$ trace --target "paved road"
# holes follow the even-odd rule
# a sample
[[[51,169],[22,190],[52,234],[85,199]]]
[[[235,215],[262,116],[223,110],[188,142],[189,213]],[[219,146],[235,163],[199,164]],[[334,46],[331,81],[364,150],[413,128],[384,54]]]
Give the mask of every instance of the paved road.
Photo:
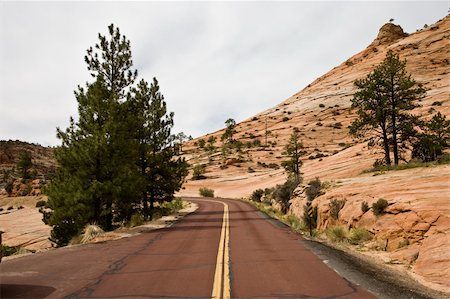
[[[213,201],[198,199],[199,209],[170,228],[147,232],[135,237],[102,243],[60,249],[7,261],[0,265],[0,298],[121,298],[125,297],[142,298],[220,298],[374,298],[374,296],[342,278],[299,242],[299,236],[273,221],[269,221],[248,204],[238,201],[217,199]]]

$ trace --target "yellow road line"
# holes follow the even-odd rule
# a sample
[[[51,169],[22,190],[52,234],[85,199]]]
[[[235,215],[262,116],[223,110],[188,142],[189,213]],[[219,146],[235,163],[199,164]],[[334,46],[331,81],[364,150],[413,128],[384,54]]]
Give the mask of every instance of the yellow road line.
[[[213,201],[220,203],[224,205],[224,212],[222,224],[221,233],[218,250],[214,280],[213,289],[211,297],[216,299],[221,298],[230,298],[230,286],[229,263],[229,209],[227,204],[219,201]]]

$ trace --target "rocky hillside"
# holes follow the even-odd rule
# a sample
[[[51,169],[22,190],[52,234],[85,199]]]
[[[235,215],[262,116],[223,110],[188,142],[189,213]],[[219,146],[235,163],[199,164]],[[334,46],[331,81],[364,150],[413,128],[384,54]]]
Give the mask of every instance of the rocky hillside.
[[[319,228],[324,229],[338,225],[348,228],[357,227],[367,228],[374,236],[372,243],[363,249],[373,253],[383,251],[383,260],[387,263],[399,263],[419,279],[430,286],[449,292],[450,270],[450,169],[449,165],[374,173],[365,173],[382,154],[379,149],[368,147],[367,142],[355,140],[349,135],[347,127],[356,117],[350,106],[355,89],[353,81],[364,77],[383,61],[388,50],[392,50],[407,61],[407,70],[413,78],[428,89],[426,97],[420,102],[421,106],[414,111],[428,118],[438,111],[450,119],[450,15],[435,24],[411,34],[404,33],[400,26],[388,23],[382,26],[377,37],[367,48],[347,60],[278,105],[237,124],[235,138],[244,143],[244,148],[227,153],[220,152],[220,137],[225,130],[217,131],[187,143],[184,147],[184,155],[192,165],[204,165],[206,180],[188,180],[180,195],[197,195],[200,187],[214,188],[216,196],[231,197],[249,196],[254,189],[270,187],[285,181],[286,175],[280,165],[284,158],[282,153],[290,135],[295,128],[300,133],[307,152],[302,170],[306,182],[316,177],[328,182],[326,193],[316,199],[313,204],[319,208]],[[386,214],[376,217],[371,211],[363,212],[360,207],[364,200],[370,205],[382,197],[390,203]],[[302,216],[305,197],[300,187],[290,209],[291,214]],[[338,221],[329,218],[329,204],[334,198],[345,202]],[[199,149],[199,139],[207,140],[211,135],[217,137],[216,150]]]
[[[39,195],[42,184],[54,174],[56,169],[56,162],[53,153],[53,149],[48,147],[43,147],[39,145],[18,141],[8,141],[0,141],[0,194],[6,194],[5,187],[8,183],[14,183],[12,196],[27,195]],[[23,152],[27,152],[31,154],[32,162],[32,166],[30,170],[32,174],[32,180],[26,184],[22,181],[17,170],[17,165]]]

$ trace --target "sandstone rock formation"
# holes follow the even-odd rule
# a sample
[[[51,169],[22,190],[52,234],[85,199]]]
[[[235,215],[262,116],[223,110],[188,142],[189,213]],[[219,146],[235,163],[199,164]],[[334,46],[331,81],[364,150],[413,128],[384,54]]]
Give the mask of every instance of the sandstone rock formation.
[[[420,102],[421,106],[413,111],[429,118],[438,111],[450,119],[450,62],[449,55],[450,15],[435,24],[410,35],[405,34],[400,26],[388,23],[383,26],[373,43],[278,105],[237,124],[235,138],[247,145],[257,140],[268,147],[249,147],[224,157],[218,149],[212,154],[195,146],[198,138],[184,145],[184,155],[191,165],[206,164],[206,180],[188,181],[180,195],[197,195],[200,187],[214,188],[216,196],[231,197],[249,196],[254,189],[270,187],[285,181],[286,175],[280,165],[284,159],[283,148],[294,128],[298,131],[307,152],[302,169],[305,183],[318,176],[322,181],[328,181],[331,187],[313,203],[319,207],[319,228],[323,229],[335,225],[342,225],[346,227],[364,227],[373,233],[372,250],[387,250],[385,262],[400,262],[423,282],[436,288],[449,292],[450,268],[450,166],[443,166],[379,173],[365,173],[382,154],[377,148],[369,148],[366,142],[355,140],[349,135],[347,127],[355,118],[350,101],[355,90],[353,82],[365,76],[383,61],[389,49],[407,61],[407,71],[428,89],[426,97]],[[360,205],[364,200],[370,205],[380,198],[386,199],[389,203],[386,213],[377,217],[370,211],[363,213]],[[337,223],[329,218],[328,205],[332,199],[340,199],[346,202]],[[301,217],[305,198],[301,192],[297,192],[298,196],[292,200],[290,212]],[[220,130],[201,137],[206,140],[213,135],[219,140],[224,131]],[[243,161],[239,163],[226,163],[233,158]]]

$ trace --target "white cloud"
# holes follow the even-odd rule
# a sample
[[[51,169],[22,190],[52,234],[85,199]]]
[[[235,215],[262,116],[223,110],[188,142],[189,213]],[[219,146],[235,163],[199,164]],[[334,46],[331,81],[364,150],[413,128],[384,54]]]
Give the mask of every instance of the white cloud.
[[[98,31],[105,35],[107,25],[114,22],[131,41],[134,63],[142,77],[149,81],[156,75],[171,111],[175,111],[175,129],[196,136],[221,128],[227,118],[232,117],[239,121],[279,103],[321,75],[368,45],[375,37],[382,24],[392,18],[407,31],[412,32],[424,25],[433,23],[446,14],[448,7],[447,2],[258,2],[78,2],[47,2],[41,3],[1,2],[0,10],[0,139],[17,139],[49,145],[56,145],[56,126],[66,128],[70,116],[76,116],[77,110],[73,89],[90,79],[83,59],[86,49],[96,43]]]

